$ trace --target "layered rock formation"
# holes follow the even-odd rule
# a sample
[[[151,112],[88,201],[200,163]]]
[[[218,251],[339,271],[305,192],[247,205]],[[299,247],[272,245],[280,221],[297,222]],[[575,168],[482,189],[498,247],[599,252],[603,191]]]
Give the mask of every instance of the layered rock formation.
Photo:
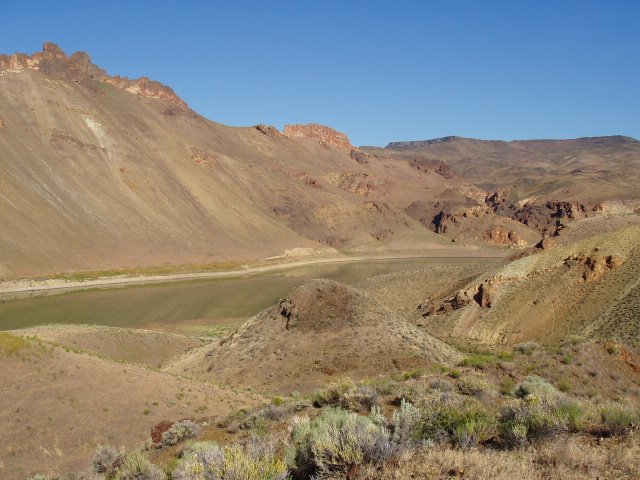
[[[184,108],[188,108],[187,104],[169,87],[146,77],[135,79],[117,76],[110,76],[102,69],[93,64],[89,55],[85,52],[77,52],[69,56],[56,44],[48,42],[44,44],[42,52],[38,52],[31,55],[16,53],[12,55],[0,55],[0,72],[18,73],[27,70],[40,70],[48,74],[71,77],[77,82],[88,79],[95,80],[110,84],[134,94],[147,97],[164,99]]]

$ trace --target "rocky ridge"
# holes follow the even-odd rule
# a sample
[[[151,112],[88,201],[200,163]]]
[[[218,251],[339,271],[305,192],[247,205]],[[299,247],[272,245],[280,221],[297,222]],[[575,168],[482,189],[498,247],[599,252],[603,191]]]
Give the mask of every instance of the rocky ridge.
[[[135,79],[130,79],[126,77],[108,75],[106,71],[92,63],[90,56],[85,52],[77,52],[69,56],[57,45],[51,42],[45,42],[42,52],[37,52],[31,55],[20,53],[9,55],[4,54],[0,55],[0,72],[19,73],[27,70],[42,71],[51,74],[70,77],[76,82],[92,80],[110,84],[134,94],[146,97],[164,99],[188,110],[188,105],[169,87],[146,77]]]

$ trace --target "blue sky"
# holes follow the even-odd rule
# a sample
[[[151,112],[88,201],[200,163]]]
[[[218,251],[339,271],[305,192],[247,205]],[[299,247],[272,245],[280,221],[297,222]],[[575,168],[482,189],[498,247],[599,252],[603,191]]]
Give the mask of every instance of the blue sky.
[[[134,77],[145,75],[169,85],[197,111],[212,120],[231,125],[275,124],[319,122],[346,132],[357,145],[383,145],[392,140],[422,139],[450,135],[495,139],[552,138],[621,134],[640,138],[640,1],[539,0],[343,1],[334,0],[312,1],[108,1],[70,0],[57,2],[0,0],[0,51],[6,53],[39,51],[44,41],[54,41],[69,53],[82,49],[110,73]]]

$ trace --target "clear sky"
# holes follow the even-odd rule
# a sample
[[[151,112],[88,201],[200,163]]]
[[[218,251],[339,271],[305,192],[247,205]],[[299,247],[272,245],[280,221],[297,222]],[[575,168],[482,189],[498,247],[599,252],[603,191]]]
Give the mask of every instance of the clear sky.
[[[187,1],[85,0],[49,1],[0,0],[0,53],[40,51],[43,41],[57,42],[68,54],[82,49],[110,73],[134,77],[145,75],[171,86],[192,108],[210,119],[232,125],[275,124],[319,122],[346,132],[356,145],[383,145],[392,140],[422,139],[451,135],[496,139],[553,138],[621,134],[640,138],[640,0],[519,0],[361,1],[355,0]]]

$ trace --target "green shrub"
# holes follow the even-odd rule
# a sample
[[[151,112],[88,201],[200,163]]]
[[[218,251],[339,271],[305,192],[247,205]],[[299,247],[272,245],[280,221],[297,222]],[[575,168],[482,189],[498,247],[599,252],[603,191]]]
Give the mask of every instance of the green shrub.
[[[402,377],[405,381],[411,379],[416,379],[421,378],[424,374],[424,369],[420,368],[416,368],[416,369],[402,373]]]
[[[606,348],[607,352],[611,355],[619,355],[621,352],[621,346],[618,344],[614,343],[610,343]]]
[[[274,447],[267,441],[260,445],[255,442],[248,447],[236,445],[221,447],[215,442],[197,442],[193,444],[184,451],[172,470],[172,480],[207,480],[211,479],[232,480],[284,480],[288,478],[288,473],[285,463],[274,456]]]
[[[332,406],[354,411],[367,412],[375,405],[379,402],[377,390],[367,382],[354,383],[349,377],[342,377],[331,383],[323,390],[316,393],[314,401],[314,405],[319,406]]]
[[[535,351],[540,348],[540,344],[533,342],[521,342],[523,343],[515,344],[513,348],[515,352],[526,355],[531,355]]]
[[[453,392],[440,392],[434,391],[428,396],[422,399],[419,405],[421,416],[419,433],[422,438],[438,442],[444,442],[449,441],[462,446],[467,446],[487,440],[491,436],[491,432],[495,424],[495,415],[488,410],[476,398],[463,396]]]
[[[456,381],[456,388],[459,393],[463,395],[474,396],[479,395],[489,390],[489,383],[485,379],[478,375],[465,375]]]
[[[282,397],[278,396],[274,396],[272,400],[272,404],[276,406],[281,406],[285,404],[285,400]]]
[[[142,452],[135,451],[128,454],[124,457],[122,465],[117,469],[113,480],[165,480],[165,476],[163,472],[146,458]]]
[[[500,381],[499,392],[503,395],[512,395],[514,391],[516,385],[513,379],[509,377],[507,377]]]
[[[565,393],[571,391],[572,387],[572,385],[570,381],[566,379],[562,379],[557,382],[557,386],[558,390]]]
[[[196,436],[199,432],[199,426],[191,420],[183,420],[173,424],[169,429],[162,434],[162,444],[166,446],[175,445],[184,440]]]
[[[469,367],[478,369],[483,370],[489,366],[494,364],[498,362],[499,358],[491,353],[473,353],[462,360],[459,364],[462,367]]]
[[[616,403],[608,403],[600,408],[600,419],[602,423],[603,430],[608,433],[613,435],[621,433],[632,425],[640,421],[640,416],[637,410],[632,407]]]
[[[297,474],[301,476],[317,475],[322,478],[333,475],[345,475],[348,470],[355,466],[366,465],[380,465],[396,451],[387,431],[381,428],[368,418],[341,409],[329,408],[324,410],[320,416],[311,420],[305,417],[293,417],[291,424],[291,437],[286,456],[288,466]]]
[[[577,402],[569,399],[552,385],[537,377],[531,377],[524,380],[519,386],[516,391],[518,398],[506,405],[502,410],[500,420],[500,430],[503,441],[510,446],[520,445],[527,440],[536,440],[553,436],[561,432],[578,430],[582,428],[586,419],[586,414],[584,406]]]

